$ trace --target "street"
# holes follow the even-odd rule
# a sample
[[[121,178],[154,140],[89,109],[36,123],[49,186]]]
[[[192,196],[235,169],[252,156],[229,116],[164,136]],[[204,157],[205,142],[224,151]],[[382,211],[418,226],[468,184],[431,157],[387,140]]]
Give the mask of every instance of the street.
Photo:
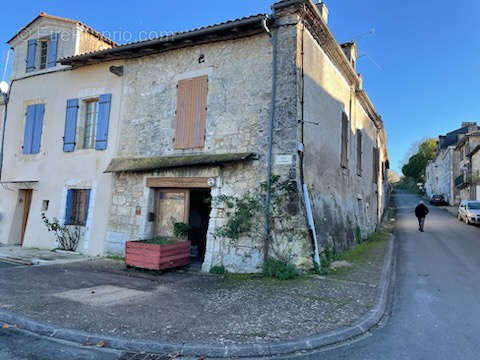
[[[396,286],[392,314],[385,326],[376,330],[367,338],[333,350],[289,358],[290,359],[387,359],[391,360],[404,359],[478,359],[480,351],[478,336],[480,331],[480,286],[478,279],[480,268],[480,229],[460,222],[446,211],[429,206],[430,213],[426,220],[425,233],[418,232],[418,223],[412,212],[420,198],[409,194],[396,192],[395,200],[398,207],[396,239],[398,248]]]

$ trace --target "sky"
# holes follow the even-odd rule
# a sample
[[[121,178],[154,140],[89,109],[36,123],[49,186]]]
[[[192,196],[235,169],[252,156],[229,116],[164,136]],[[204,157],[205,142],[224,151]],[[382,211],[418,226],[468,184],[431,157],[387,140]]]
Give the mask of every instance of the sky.
[[[480,93],[478,84],[480,79],[480,42],[478,26],[478,18],[480,14],[480,1],[474,0],[410,0],[396,1],[374,0],[324,0],[329,9],[329,27],[339,42],[357,41],[360,54],[356,70],[362,74],[364,87],[385,124],[388,138],[388,147],[392,169],[397,170],[412,144],[425,137],[434,137],[459,127],[462,121],[480,121]],[[258,13],[270,13],[270,7],[274,0],[179,0],[175,1],[157,0],[137,0],[134,6],[111,0],[58,1],[18,0],[2,3],[0,26],[0,71],[2,76],[8,46],[4,43],[42,11],[50,14],[79,20],[102,32],[113,34],[116,41],[122,43],[137,39],[151,32],[161,35],[194,28]]]

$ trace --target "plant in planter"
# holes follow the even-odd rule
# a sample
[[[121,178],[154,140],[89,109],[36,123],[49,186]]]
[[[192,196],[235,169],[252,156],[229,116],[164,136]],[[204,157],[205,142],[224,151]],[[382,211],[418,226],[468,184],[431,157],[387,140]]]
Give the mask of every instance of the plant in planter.
[[[157,236],[151,239],[136,241],[130,241],[126,242],[125,261],[127,266],[135,267],[152,270],[163,270],[190,264],[190,252],[191,242],[186,240],[189,229],[189,225],[182,223],[174,223],[173,229],[174,237]]]

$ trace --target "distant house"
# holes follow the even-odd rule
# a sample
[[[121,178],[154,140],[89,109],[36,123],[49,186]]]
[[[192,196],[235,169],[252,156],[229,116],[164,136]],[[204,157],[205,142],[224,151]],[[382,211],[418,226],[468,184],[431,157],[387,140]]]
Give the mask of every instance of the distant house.
[[[468,122],[464,122],[460,128],[450,132],[445,135],[439,137],[436,152],[436,158],[427,165],[426,172],[426,183],[425,185],[427,196],[438,195],[443,195],[446,201],[451,205],[458,205],[461,199],[460,190],[455,183],[460,175],[460,154],[456,149],[457,144],[464,135],[479,129],[476,123]]]
[[[387,205],[388,197],[387,173],[389,166],[383,122],[362,86],[362,78],[356,72],[357,49],[354,43],[338,44],[328,28],[328,11],[323,3],[315,4],[309,0],[276,2],[272,15],[261,14],[155,39],[118,46],[104,39],[83,24],[57,21],[94,36],[106,47],[95,51],[57,51],[57,71],[36,68],[39,60],[29,60],[29,39],[14,45],[17,63],[27,59],[26,68],[15,64],[7,127],[6,159],[2,179],[9,189],[0,189],[2,215],[0,241],[42,247],[55,247],[55,240],[41,225],[40,212],[68,221],[72,217],[85,227],[79,250],[90,254],[123,253],[126,241],[172,235],[173,222],[186,222],[196,229],[190,236],[205,271],[217,264],[234,272],[260,271],[264,258],[264,249],[262,240],[246,235],[234,242],[215,233],[227,220],[227,207],[214,200],[223,195],[241,196],[260,187],[272,174],[289,183],[289,194],[284,200],[290,214],[281,221],[271,221],[271,237],[294,264],[304,268],[312,267],[315,256],[327,246],[346,248],[375,230]],[[280,237],[282,222],[296,229],[295,234]],[[28,129],[30,118],[39,119],[42,131]],[[265,217],[257,218],[257,230],[263,230]],[[29,209],[24,206],[26,197],[31,203]],[[36,64],[31,75],[29,65]]]
[[[478,196],[477,193],[477,184],[478,176],[477,171],[479,170],[477,166],[477,161],[475,161],[475,170],[473,167],[472,157],[475,156],[474,161],[477,157],[475,155],[478,146],[480,146],[480,131],[475,131],[462,136],[455,149],[455,150],[459,152],[460,159],[459,164],[459,174],[456,178],[455,183],[456,188],[460,190],[460,200],[476,200]]]

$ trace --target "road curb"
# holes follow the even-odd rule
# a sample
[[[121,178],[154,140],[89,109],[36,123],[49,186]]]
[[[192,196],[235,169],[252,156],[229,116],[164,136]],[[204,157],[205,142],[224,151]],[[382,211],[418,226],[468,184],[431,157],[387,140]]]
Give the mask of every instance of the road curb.
[[[188,356],[205,356],[215,358],[250,357],[269,357],[294,353],[301,351],[310,351],[342,343],[362,335],[377,325],[386,313],[388,307],[390,291],[394,272],[393,269],[395,253],[394,236],[391,234],[384,261],[375,304],[373,308],[353,325],[316,336],[311,336],[303,339],[263,344],[232,344],[228,345],[210,344],[179,343],[159,342],[147,340],[137,340],[93,334],[82,331],[64,328],[30,319],[26,317],[5,311],[0,311],[0,322],[14,324],[19,328],[41,335],[82,344],[96,344],[103,340],[109,348],[125,351],[157,353],[166,353],[177,352],[181,355]]]

